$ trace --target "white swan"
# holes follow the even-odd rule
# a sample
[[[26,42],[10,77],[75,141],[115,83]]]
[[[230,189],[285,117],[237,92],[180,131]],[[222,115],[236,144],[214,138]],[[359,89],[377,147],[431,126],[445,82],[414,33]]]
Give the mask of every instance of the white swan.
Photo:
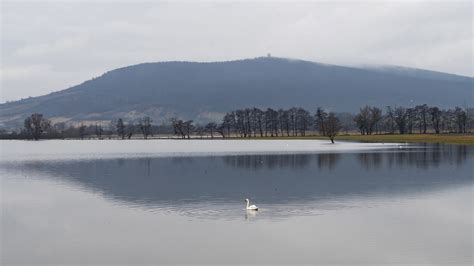
[[[255,205],[250,205],[249,207],[250,202],[249,199],[245,199],[246,203],[246,208],[247,210],[251,210],[258,211],[258,207]]]

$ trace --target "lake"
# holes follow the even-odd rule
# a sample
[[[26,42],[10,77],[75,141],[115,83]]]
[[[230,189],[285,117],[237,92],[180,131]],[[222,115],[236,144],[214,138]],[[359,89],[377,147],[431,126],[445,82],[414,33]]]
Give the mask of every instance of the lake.
[[[473,260],[473,180],[474,150],[472,146],[424,144],[376,144],[339,142],[334,145],[317,140],[103,140],[49,140],[45,141],[1,141],[0,173],[1,189],[1,264],[113,264],[238,263],[253,264],[271,263],[294,264],[471,264]],[[261,209],[257,212],[245,211],[245,197]]]

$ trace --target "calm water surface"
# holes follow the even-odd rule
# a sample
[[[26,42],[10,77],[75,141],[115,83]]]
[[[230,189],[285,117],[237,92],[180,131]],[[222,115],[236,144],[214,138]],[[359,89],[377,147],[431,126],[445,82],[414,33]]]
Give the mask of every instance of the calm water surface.
[[[440,145],[404,145],[340,143],[334,146],[318,141],[156,141],[3,141],[0,161],[1,191],[1,259],[3,264],[125,264],[208,263],[365,264],[471,264],[473,260],[473,148],[468,146]],[[258,212],[246,212],[244,198],[249,198],[262,209]]]

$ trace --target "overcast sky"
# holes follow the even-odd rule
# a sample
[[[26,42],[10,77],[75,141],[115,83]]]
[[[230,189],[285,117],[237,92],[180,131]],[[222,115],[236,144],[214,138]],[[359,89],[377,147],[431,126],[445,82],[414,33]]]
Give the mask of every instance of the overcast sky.
[[[473,5],[471,1],[398,1],[384,2],[380,1],[310,2],[293,3],[277,2],[256,3],[252,2],[201,2],[159,3],[122,1],[118,2],[109,1],[91,2],[78,1],[28,2],[1,2],[1,102],[41,95],[66,88],[119,67],[145,62],[178,60],[201,61],[219,61],[263,56],[269,53],[277,57],[287,57],[334,64],[350,65],[359,64],[387,64],[414,67],[472,76],[473,14]]]

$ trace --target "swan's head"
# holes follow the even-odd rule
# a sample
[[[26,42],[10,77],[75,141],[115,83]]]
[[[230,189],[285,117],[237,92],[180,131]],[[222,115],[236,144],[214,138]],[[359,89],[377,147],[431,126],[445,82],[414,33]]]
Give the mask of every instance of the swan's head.
[[[249,202],[249,199],[245,199],[245,202]]]

